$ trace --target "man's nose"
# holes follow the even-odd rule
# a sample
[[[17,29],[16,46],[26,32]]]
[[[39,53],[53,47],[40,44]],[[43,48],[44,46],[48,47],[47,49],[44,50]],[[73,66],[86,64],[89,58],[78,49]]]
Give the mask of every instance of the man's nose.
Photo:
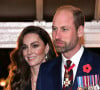
[[[57,29],[55,38],[57,39],[61,38],[61,33],[59,29],[58,31]]]

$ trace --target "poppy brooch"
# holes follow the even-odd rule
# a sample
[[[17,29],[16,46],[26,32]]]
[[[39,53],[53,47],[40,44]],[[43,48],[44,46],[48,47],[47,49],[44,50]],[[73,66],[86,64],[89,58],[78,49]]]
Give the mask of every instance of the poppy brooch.
[[[91,65],[89,64],[87,64],[83,66],[83,72],[87,73],[91,73],[90,72],[92,69]]]

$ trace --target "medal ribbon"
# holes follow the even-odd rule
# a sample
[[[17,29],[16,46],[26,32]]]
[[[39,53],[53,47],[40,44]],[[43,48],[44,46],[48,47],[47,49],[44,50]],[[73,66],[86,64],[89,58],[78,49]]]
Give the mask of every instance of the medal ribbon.
[[[69,71],[68,72],[72,71],[70,70],[73,69],[75,65],[76,64],[72,64],[68,69],[65,64],[64,66],[65,70]]]
[[[95,84],[98,84],[97,79],[97,75],[95,75]]]
[[[84,84],[86,88],[86,76],[84,76]]]
[[[86,76],[86,87],[88,87],[88,76]]]
[[[92,86],[92,76],[90,74],[90,86]]]
[[[92,75],[92,86],[94,86],[94,75]]]
[[[98,73],[98,81],[100,87],[100,75]]]

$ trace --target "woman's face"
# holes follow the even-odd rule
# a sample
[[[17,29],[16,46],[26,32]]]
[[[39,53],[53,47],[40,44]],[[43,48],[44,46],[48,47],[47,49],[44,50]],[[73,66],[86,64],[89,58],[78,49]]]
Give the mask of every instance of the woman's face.
[[[30,34],[26,34],[23,39],[23,55],[26,61],[30,66],[34,66],[39,65],[43,62],[45,61],[45,55],[48,51],[47,47],[48,49],[48,45],[44,46],[46,45],[44,43],[38,35],[39,34],[32,33],[28,33]]]

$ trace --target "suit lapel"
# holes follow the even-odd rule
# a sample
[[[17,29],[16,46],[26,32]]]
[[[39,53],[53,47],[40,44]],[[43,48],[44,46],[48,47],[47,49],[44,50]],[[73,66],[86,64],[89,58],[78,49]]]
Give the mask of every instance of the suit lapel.
[[[83,76],[87,74],[83,72],[83,65],[90,64],[91,66],[91,61],[90,63],[91,59],[94,59],[92,58],[91,57],[88,53],[86,49],[84,49],[84,52],[80,60],[78,68],[76,73],[75,80],[73,86],[73,90],[77,90],[78,85],[77,82],[77,77],[79,76]]]
[[[55,90],[62,90],[62,82],[61,84],[62,80],[61,71],[61,67],[62,59],[60,55],[56,61],[56,64],[54,68],[54,72],[55,70],[54,74],[54,78],[55,86]]]
[[[84,52],[80,61],[79,64],[76,75],[73,87],[73,90],[77,90],[78,85],[77,84],[77,78],[78,76],[82,76],[91,75],[96,73],[95,70],[96,72],[95,67],[93,61],[94,58],[92,53],[88,51],[86,50],[88,49],[84,49]],[[91,72],[87,74],[88,73],[83,72],[83,66],[87,64],[90,64],[93,70],[89,71]]]

